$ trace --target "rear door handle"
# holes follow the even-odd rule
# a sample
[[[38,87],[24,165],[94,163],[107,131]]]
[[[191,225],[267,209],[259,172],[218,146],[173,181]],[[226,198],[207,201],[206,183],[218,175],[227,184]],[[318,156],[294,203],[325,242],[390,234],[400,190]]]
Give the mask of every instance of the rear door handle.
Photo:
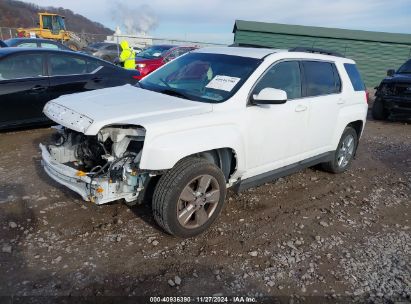
[[[339,98],[337,102],[337,104],[344,104],[345,102],[346,101],[342,98]]]
[[[300,104],[296,106],[295,111],[298,112],[306,111],[307,110],[307,106]]]

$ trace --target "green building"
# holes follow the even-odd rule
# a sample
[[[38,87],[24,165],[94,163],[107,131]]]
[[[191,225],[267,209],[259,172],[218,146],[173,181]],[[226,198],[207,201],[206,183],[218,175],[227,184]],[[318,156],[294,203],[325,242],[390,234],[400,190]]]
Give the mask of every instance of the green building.
[[[234,35],[234,43],[241,45],[255,45],[283,49],[288,49],[294,47],[311,47],[325,49],[339,52],[347,57],[355,60],[358,66],[368,88],[372,88],[378,85],[382,78],[386,77],[386,71],[391,68],[397,69],[406,60],[411,57],[411,34],[400,34],[328,28],[270,23],[236,20],[233,31]]]

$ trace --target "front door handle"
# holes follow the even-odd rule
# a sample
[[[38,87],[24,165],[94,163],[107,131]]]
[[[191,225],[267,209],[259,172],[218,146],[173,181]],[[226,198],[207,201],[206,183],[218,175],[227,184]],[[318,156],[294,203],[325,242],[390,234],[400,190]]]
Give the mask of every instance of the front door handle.
[[[103,79],[100,77],[96,77],[92,78],[92,82],[93,81],[97,83],[102,81]]]
[[[42,92],[46,90],[46,87],[41,85],[36,85],[30,89],[31,93],[38,93]]]
[[[295,111],[298,112],[306,111],[307,110],[307,106],[300,104],[296,106]]]
[[[346,101],[342,98],[339,98],[337,102],[337,104],[344,104],[345,102]]]

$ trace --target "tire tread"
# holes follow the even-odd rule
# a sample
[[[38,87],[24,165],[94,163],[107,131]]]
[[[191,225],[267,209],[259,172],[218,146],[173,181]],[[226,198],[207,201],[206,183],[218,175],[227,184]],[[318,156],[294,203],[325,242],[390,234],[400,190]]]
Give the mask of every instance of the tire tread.
[[[199,158],[189,157],[191,158],[186,158],[180,161],[170,170],[161,177],[155,189],[153,198],[152,203],[153,214],[156,221],[159,225],[162,228],[168,233],[172,235],[174,234],[171,229],[166,216],[165,216],[167,207],[171,202],[171,198],[172,190],[178,185],[180,180],[184,177],[185,171],[190,170],[196,167],[207,165],[211,165],[209,161]]]

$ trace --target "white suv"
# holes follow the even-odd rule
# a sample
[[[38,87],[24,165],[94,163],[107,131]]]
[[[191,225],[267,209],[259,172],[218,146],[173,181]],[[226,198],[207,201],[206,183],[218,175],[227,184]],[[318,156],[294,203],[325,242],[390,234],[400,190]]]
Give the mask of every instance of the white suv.
[[[136,87],[131,85],[63,96],[49,102],[43,110],[46,115],[60,125],[51,144],[41,146],[44,169],[50,177],[81,195],[84,200],[100,204],[123,199],[129,204],[151,199],[154,216],[159,225],[171,234],[182,237],[190,237],[201,233],[213,223],[223,207],[227,186],[238,191],[264,183],[304,168],[322,163],[325,170],[335,173],[343,172],[348,168],[355,154],[366,119],[367,107],[365,88],[354,62],[346,58],[318,53],[308,50],[281,50],[234,47],[219,47],[195,50],[170,62],[146,77]]]

